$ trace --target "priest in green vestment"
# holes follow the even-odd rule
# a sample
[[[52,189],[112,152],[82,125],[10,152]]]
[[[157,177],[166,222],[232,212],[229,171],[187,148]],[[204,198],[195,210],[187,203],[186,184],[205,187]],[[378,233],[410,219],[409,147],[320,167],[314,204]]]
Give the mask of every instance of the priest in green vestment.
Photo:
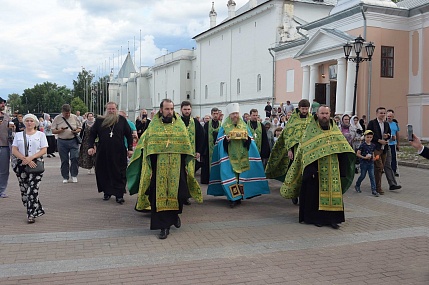
[[[192,106],[190,101],[182,101],[181,106],[181,118],[185,125],[187,129],[191,144],[192,147],[195,151],[195,160],[190,161],[188,165],[188,171],[195,173],[197,169],[197,161],[199,163],[204,144],[204,129],[200,123],[197,119],[192,117]],[[190,194],[185,202],[185,205],[190,205],[191,203],[190,198]]]
[[[304,131],[310,121],[309,111],[310,103],[307,99],[302,99],[299,103],[297,108],[292,114],[280,136],[274,145],[265,170],[267,178],[275,179],[283,182],[286,176],[286,174],[290,166],[294,159],[295,154]],[[290,194],[286,198],[291,198],[294,204],[298,204],[298,192]]]
[[[280,190],[282,197],[293,197],[298,191],[300,200],[299,211],[299,223],[313,224],[319,227],[324,226],[330,226],[335,229],[339,229],[339,224],[345,221],[344,211],[343,194],[348,190],[354,179],[355,153],[334,122],[330,118],[330,107],[321,104],[315,116],[311,118],[303,134],[293,161],[286,175],[285,181]]]
[[[251,109],[250,112],[250,118],[247,122],[248,127],[251,131],[253,139],[254,140],[256,144],[261,158],[265,165],[268,158],[269,158],[270,154],[270,148],[266,129],[262,123],[258,121],[258,110],[256,109]]]
[[[169,99],[164,99],[160,105],[160,111],[156,114],[140,139],[127,170],[128,187],[131,195],[138,193],[138,198],[135,209],[139,211],[147,209],[150,204],[151,214],[151,230],[160,230],[159,239],[165,239],[169,235],[172,224],[178,229],[181,225],[181,221],[178,215],[182,213],[183,205],[189,194],[198,202],[202,202],[202,196],[200,187],[194,176],[194,172],[188,169],[189,165],[195,158],[195,150],[190,141],[187,128],[179,115],[174,112],[174,103]]]

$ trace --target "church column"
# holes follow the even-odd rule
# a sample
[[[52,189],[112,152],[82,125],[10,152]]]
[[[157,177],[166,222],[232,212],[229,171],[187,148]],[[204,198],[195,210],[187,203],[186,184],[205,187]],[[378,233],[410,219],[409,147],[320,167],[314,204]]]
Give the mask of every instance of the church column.
[[[337,60],[337,82],[336,97],[335,114],[344,114],[345,110],[345,106],[346,86],[347,73],[346,64],[346,60],[343,58],[341,58]]]
[[[309,93],[310,75],[310,67],[308,66],[304,66],[303,69],[303,75],[302,92],[302,99],[308,99],[309,97]]]
[[[310,101],[310,105],[312,102],[314,98],[315,100],[315,85],[318,79],[319,66],[315,64],[314,64],[310,66],[310,72],[309,91],[309,96],[308,100]]]
[[[349,61],[347,65],[347,74],[346,87],[345,110],[344,114],[349,114],[350,116],[353,112],[353,107],[354,89],[354,85],[356,74],[356,63]]]

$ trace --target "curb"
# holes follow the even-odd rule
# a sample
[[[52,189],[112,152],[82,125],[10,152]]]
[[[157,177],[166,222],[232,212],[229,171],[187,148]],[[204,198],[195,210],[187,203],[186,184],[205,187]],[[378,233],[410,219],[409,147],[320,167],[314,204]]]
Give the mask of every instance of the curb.
[[[425,169],[429,169],[429,164],[424,164],[416,162],[402,161],[398,161],[398,165],[410,167],[420,168]]]

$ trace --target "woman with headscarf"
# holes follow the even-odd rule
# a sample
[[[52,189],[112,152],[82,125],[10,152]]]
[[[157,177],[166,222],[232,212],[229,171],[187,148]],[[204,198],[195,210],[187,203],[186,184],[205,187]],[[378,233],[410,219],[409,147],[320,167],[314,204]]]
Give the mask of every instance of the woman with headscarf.
[[[54,153],[56,149],[56,141],[55,137],[52,132],[51,126],[52,124],[51,120],[50,115],[45,113],[44,115],[43,130],[47,139],[48,144],[47,155],[48,158],[52,157],[56,157]]]
[[[90,113],[87,113],[87,120],[83,123],[81,133],[80,131],[80,136],[82,140],[82,145],[81,143],[79,154],[78,165],[83,168],[88,169],[88,174],[92,174],[92,168],[95,167],[95,160],[96,156],[92,156],[88,155],[89,143],[89,138],[91,129],[95,121],[94,115],[92,112],[88,112]]]
[[[353,141],[355,137],[356,131],[351,128],[350,121],[350,116],[347,114],[345,114],[341,117],[340,130],[350,145],[351,146],[353,146]]]
[[[13,163],[12,167],[18,179],[23,204],[27,209],[27,219],[28,223],[34,223],[36,217],[39,217],[45,213],[43,208],[39,200],[39,187],[43,174],[44,173],[27,173],[25,170],[27,166],[34,168],[37,166],[35,160],[43,160],[43,155],[47,153],[48,143],[45,134],[37,130],[39,123],[39,121],[35,115],[31,114],[26,114],[23,119],[25,127],[23,132],[16,133],[12,146],[12,154],[17,158],[16,163]]]
[[[352,146],[355,152],[358,150],[363,138],[362,139],[363,133],[364,131],[362,126],[360,125],[359,118],[355,115],[353,116],[352,117],[350,123],[350,128],[355,134],[354,138],[352,142]],[[359,168],[360,164],[359,163],[359,159],[356,159],[356,162],[355,173],[359,173]]]

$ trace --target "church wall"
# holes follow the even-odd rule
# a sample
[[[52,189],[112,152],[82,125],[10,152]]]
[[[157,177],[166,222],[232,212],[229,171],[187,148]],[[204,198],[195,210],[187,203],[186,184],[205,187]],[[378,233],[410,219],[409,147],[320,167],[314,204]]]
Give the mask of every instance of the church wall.
[[[421,54],[423,55],[421,59],[419,59],[423,62],[422,67],[422,77],[426,80],[423,80],[423,91],[425,94],[429,94],[429,57],[427,54],[429,50],[429,27],[427,27],[423,29],[422,33],[423,37],[422,42],[423,42]]]
[[[292,58],[287,58],[280,60],[276,61],[276,75],[275,98],[276,96],[275,104],[278,105],[283,102],[284,103],[288,100],[292,102],[292,103],[296,103],[300,101],[302,97],[302,93],[303,75],[301,64],[299,61]],[[293,91],[287,91],[288,85],[287,78],[291,79],[291,71],[293,74]],[[288,70],[289,72],[289,78],[288,75]]]
[[[405,31],[390,30],[386,29],[369,27],[367,31],[367,39],[373,41],[376,47],[373,58],[372,65],[372,81],[371,114],[371,118],[375,118],[375,111],[378,106],[383,106],[395,110],[395,116],[400,123],[400,127],[405,130],[408,114],[408,109],[407,98],[409,87],[409,71],[410,73],[409,56],[410,51],[409,42],[409,33]],[[381,46],[394,46],[394,74],[392,78],[381,77]],[[368,70],[364,69],[364,75]],[[369,64],[365,62],[360,65]]]
[[[202,39],[197,42],[197,56],[201,57],[199,61],[201,73],[199,79],[199,93],[201,105],[201,115],[206,114],[214,106],[222,108],[230,102],[240,102],[243,112],[247,112],[251,108],[257,107],[262,113],[266,100],[272,98],[272,75],[273,61],[267,49],[276,41],[278,24],[277,9],[268,9],[255,16],[240,22],[215,34]],[[257,90],[257,80],[259,74],[261,78],[261,91]],[[238,93],[238,79],[240,83],[240,89]],[[207,99],[205,92],[207,84]]]

